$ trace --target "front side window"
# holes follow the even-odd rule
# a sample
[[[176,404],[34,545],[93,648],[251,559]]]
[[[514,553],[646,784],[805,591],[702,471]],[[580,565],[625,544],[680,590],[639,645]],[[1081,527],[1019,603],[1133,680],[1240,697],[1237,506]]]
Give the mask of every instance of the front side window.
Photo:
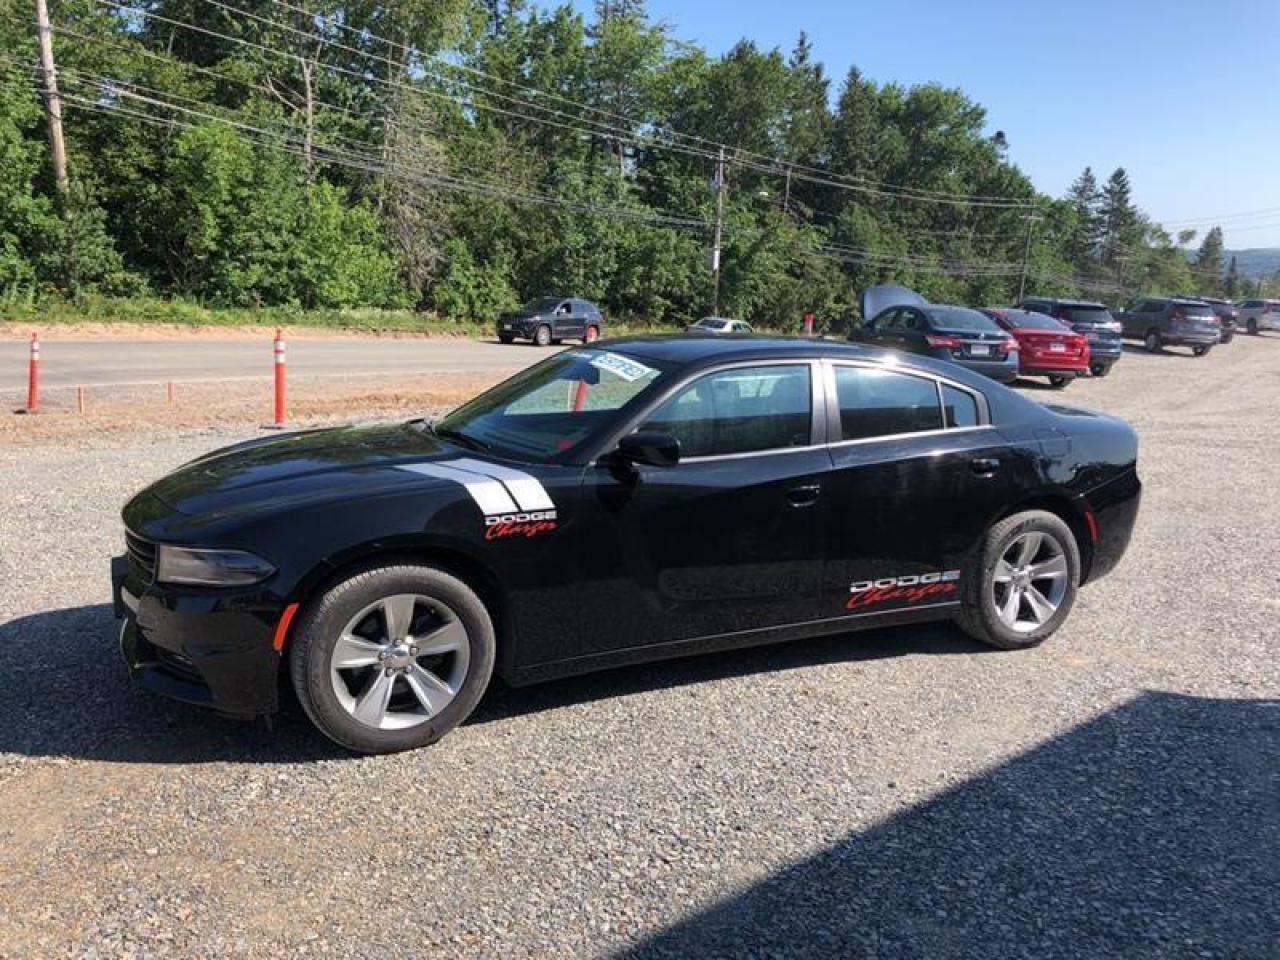
[[[667,380],[667,366],[656,361],[604,350],[583,349],[564,351],[510,378],[438,420],[435,430],[446,436],[451,433],[461,442],[472,442],[499,455],[527,461],[546,462],[575,452],[597,436],[611,428]]]
[[[856,440],[941,429],[943,422],[936,383],[931,379],[885,370],[860,367],[835,366],[835,376],[842,440]]]
[[[789,364],[733,368],[708,374],[685,386],[653,412],[639,429],[669,432],[680,441],[682,458],[746,453],[810,445],[811,439],[812,398],[809,364]]]

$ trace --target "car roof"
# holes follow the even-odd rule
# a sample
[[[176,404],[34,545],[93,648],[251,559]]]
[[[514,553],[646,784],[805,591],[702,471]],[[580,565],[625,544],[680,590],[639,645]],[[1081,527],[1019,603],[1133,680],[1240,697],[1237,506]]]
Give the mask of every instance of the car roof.
[[[1032,302],[1054,304],[1061,307],[1080,308],[1109,309],[1103,303],[1096,301],[1091,301],[1076,299],[1031,296],[1024,298],[1024,302]]]
[[[823,358],[836,360],[849,359],[877,362],[900,369],[909,369],[958,381],[979,390],[988,389],[993,381],[951,362],[838,340],[744,334],[705,336],[694,334],[673,334],[669,335],[639,335],[600,341],[593,345],[594,349],[613,351],[642,360],[647,359],[673,364],[691,369],[738,361]]]

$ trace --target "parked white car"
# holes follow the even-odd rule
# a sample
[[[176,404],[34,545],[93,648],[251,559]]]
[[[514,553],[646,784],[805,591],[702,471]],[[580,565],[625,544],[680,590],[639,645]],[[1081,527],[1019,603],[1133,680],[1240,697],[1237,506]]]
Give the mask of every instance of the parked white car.
[[[1280,331],[1280,300],[1253,299],[1244,301],[1239,306],[1239,317],[1237,323],[1237,329],[1242,328],[1250,334],[1256,334],[1263,330]]]

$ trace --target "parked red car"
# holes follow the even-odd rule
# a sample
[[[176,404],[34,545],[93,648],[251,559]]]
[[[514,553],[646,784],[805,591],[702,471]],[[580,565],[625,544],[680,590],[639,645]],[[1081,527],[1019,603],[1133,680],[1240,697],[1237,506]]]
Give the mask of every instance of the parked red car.
[[[1048,315],[1020,309],[984,308],[982,312],[994,319],[1001,327],[1013,335],[1019,346],[1019,374],[1027,376],[1046,376],[1053,387],[1061,389],[1078,376],[1084,376],[1089,370],[1090,351],[1087,338]]]

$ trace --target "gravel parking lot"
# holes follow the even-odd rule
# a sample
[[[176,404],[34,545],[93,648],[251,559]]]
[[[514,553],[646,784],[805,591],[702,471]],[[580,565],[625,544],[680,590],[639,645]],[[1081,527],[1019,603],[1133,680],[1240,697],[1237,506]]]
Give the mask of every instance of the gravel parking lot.
[[[1280,337],[1243,338],[1202,358],[1129,352],[1109,377],[1034,396],[1120,413],[1139,429],[1146,494],[1133,547],[1117,572],[1085,590],[1067,626],[1040,650],[988,652],[946,625],[881,631],[612,672],[527,690],[492,690],[469,723],[429,750],[384,758],[351,758],[328,746],[293,706],[271,731],[206,715],[133,690],[115,648],[106,559],[120,549],[119,508],[132,491],[187,458],[251,433],[250,425],[0,447],[0,680],[0,956],[349,957],[1277,957],[1280,927]]]

